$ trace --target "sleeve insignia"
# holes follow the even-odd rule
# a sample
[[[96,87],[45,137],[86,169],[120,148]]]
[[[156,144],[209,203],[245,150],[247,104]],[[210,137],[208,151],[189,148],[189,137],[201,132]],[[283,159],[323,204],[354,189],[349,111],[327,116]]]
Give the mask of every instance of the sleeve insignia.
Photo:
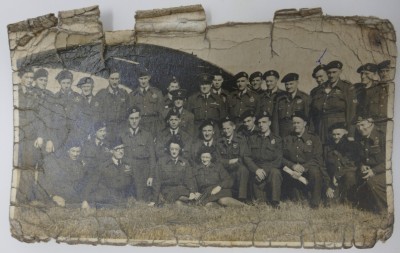
[[[157,99],[158,98],[157,94],[153,93],[152,96],[153,99]]]
[[[276,142],[276,140],[274,139],[273,140],[272,138],[271,143],[273,146]]]
[[[129,165],[125,165],[124,170],[124,172],[130,172],[131,170]]]
[[[252,97],[251,96],[249,100],[252,104],[255,100],[253,96]]]
[[[298,104],[302,103],[304,101],[301,99],[297,99],[296,102]]]
[[[310,146],[311,145],[313,144],[312,140],[308,140],[307,139],[306,144]]]

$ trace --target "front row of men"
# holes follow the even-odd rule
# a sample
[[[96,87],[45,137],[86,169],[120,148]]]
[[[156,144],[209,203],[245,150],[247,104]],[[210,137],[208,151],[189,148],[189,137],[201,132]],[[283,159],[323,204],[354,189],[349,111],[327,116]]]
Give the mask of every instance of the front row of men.
[[[130,197],[147,202],[151,205],[167,202],[181,204],[190,202],[203,205],[241,206],[252,201],[266,202],[278,209],[281,199],[290,199],[294,201],[309,201],[311,208],[317,208],[323,200],[335,199],[341,202],[378,212],[386,210],[385,136],[374,124],[374,120],[366,115],[358,116],[355,123],[361,137],[356,141],[349,141],[347,137],[347,126],[343,123],[336,123],[329,128],[331,140],[323,160],[323,148],[318,136],[308,132],[308,119],[303,113],[297,112],[292,116],[292,134],[282,138],[271,131],[271,116],[266,112],[256,115],[251,111],[246,111],[241,118],[243,125],[237,129],[234,120],[228,117],[220,122],[220,138],[215,135],[216,126],[213,121],[203,121],[199,128],[200,137],[195,140],[179,131],[180,115],[171,111],[167,117],[169,127],[155,142],[151,134],[141,126],[141,110],[135,107],[128,111],[126,128],[116,137],[108,141],[106,132],[114,130],[103,122],[96,123],[89,140],[82,144],[76,140],[69,140],[66,146],[64,155],[58,157],[52,154],[45,159],[43,171],[37,174],[33,199],[50,199],[59,205],[83,203],[91,206],[124,205]]]

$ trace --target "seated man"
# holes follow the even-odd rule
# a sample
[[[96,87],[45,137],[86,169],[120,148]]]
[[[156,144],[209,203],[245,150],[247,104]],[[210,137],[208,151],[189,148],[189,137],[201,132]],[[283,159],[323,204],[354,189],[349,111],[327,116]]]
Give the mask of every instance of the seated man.
[[[157,174],[155,180],[155,195],[157,199],[161,193],[163,199],[168,203],[174,203],[178,205],[186,204],[189,200],[190,193],[194,194],[195,190],[195,183],[192,174],[192,169],[188,161],[182,157],[180,153],[183,146],[182,142],[177,138],[172,138],[167,144],[169,155],[159,159],[157,169]]]
[[[252,135],[256,135],[259,133],[259,129],[256,123],[256,116],[252,110],[247,110],[241,115],[240,120],[243,124],[238,128],[237,133],[241,135],[247,139],[248,140]]]
[[[349,141],[347,137],[348,131],[344,122],[339,122],[332,125],[329,130],[331,134],[331,140],[327,148],[326,159],[326,165],[333,188],[338,190],[338,195],[334,196],[338,198],[341,203],[354,203],[355,199],[356,173],[357,149],[357,145],[354,141]]]
[[[321,200],[321,191],[323,183],[321,169],[323,167],[322,152],[322,146],[318,136],[315,135],[306,131],[307,119],[305,115],[301,112],[295,112],[291,119],[293,123],[293,129],[292,133],[284,138],[283,147],[283,163],[285,171],[292,170],[291,175],[284,173],[284,189],[292,200],[297,201],[309,195],[308,192],[311,192],[310,206],[313,208],[318,208]],[[305,183],[298,181],[301,177],[306,179]]]
[[[357,193],[360,207],[369,210],[376,212],[383,212],[387,211],[386,180],[386,166],[385,162],[386,156],[386,147],[385,134],[376,127],[372,118],[367,115],[357,116],[356,123],[356,127],[362,138],[358,142],[359,146],[358,150],[360,160],[358,164],[360,175],[360,179],[358,191]]]

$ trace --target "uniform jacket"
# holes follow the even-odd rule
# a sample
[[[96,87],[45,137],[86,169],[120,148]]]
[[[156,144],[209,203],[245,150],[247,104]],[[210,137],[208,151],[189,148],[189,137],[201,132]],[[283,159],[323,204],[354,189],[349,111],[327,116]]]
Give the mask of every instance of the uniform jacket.
[[[360,147],[359,149],[360,165],[370,166],[374,173],[377,174],[385,173],[386,169],[385,161],[386,157],[386,149],[385,134],[374,126],[374,127],[369,137],[362,138],[359,142]]]
[[[261,133],[250,136],[248,141],[251,154],[251,157],[256,165],[264,167],[261,169],[270,168],[275,168],[280,169],[282,165],[282,140],[279,136],[274,134],[272,132],[266,137],[261,135]]]
[[[194,114],[194,121],[201,121],[209,119],[213,120],[217,122],[226,116],[226,110],[225,105],[222,99],[218,96],[212,93],[210,93],[207,99],[199,92],[198,92],[188,98],[188,104],[187,109]]]
[[[326,158],[326,165],[330,177],[334,176],[338,179],[343,176],[347,172],[351,171],[355,172],[357,167],[358,159],[358,147],[357,143],[348,140],[346,135],[344,135],[341,140],[337,144],[333,143],[328,146]]]
[[[285,91],[279,89],[275,89],[277,90],[273,92],[267,91],[263,92],[260,98],[260,111],[263,112],[265,112],[264,111],[268,113],[268,115],[273,115],[274,109],[276,105],[277,99],[277,98],[285,93]]]
[[[236,91],[232,92],[230,97],[229,97],[227,105],[228,107],[228,114],[236,120],[238,120],[242,114],[244,112],[248,110],[253,110],[256,116],[257,115],[258,115],[260,108],[260,99],[258,94],[257,94],[253,91],[249,89],[247,89],[245,93],[242,95],[240,95],[241,91]]]
[[[202,164],[195,167],[193,173],[196,183],[196,188],[198,192],[203,193],[219,185],[223,189],[228,189],[232,188],[234,181],[226,170],[219,164],[212,163],[207,167]]]
[[[123,89],[119,88],[113,90],[109,85],[108,87],[99,91],[96,95],[97,100],[100,105],[101,116],[101,120],[108,122],[112,122],[117,123],[122,122],[126,120],[126,114],[129,108],[129,100],[127,91]]]
[[[159,134],[157,137],[156,151],[157,157],[160,157],[168,154],[169,152],[169,147],[165,147],[168,142],[173,136],[169,127],[168,128],[164,128]],[[186,159],[190,159],[190,151],[192,140],[192,136],[187,133],[180,128],[179,129],[177,135],[176,133],[176,138],[180,139],[185,147],[182,147],[181,152],[182,156],[186,158]]]
[[[150,86],[146,92],[142,92],[141,88],[136,88],[130,95],[130,106],[137,106],[141,111],[141,115],[146,117],[147,116],[155,116],[161,119],[164,105],[164,99],[161,91],[154,87]]]

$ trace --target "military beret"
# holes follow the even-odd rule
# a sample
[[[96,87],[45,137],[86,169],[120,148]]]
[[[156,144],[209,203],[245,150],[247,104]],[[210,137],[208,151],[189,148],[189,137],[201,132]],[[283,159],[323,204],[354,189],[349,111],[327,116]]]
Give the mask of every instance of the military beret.
[[[364,121],[374,122],[373,118],[372,117],[369,113],[365,112],[364,112],[362,113],[361,113],[355,116],[353,120],[353,124],[356,124],[361,122]]]
[[[282,78],[281,83],[285,83],[293,81],[299,80],[299,75],[296,73],[290,73],[286,75]]]
[[[94,80],[90,77],[84,77],[82,78],[81,78],[77,84],[78,88],[79,87],[85,84],[94,84]]]
[[[248,117],[255,117],[255,112],[252,110],[245,110],[247,111],[243,112],[240,118],[241,122],[242,121]]]
[[[21,77],[26,73],[32,73],[34,72],[32,68],[33,67],[24,66],[26,67],[21,67],[18,72],[18,76]]]
[[[98,121],[94,123],[93,126],[93,131],[96,132],[101,129],[106,127],[106,123],[103,121]]]
[[[269,76],[273,76],[277,78],[278,80],[280,77],[280,76],[278,72],[274,70],[270,70],[266,71],[263,75],[263,79],[265,79]]]
[[[257,116],[257,120],[258,120],[264,117],[268,117],[270,120],[271,116],[267,111],[262,111],[264,112],[260,112]]]
[[[220,125],[221,125],[226,122],[230,122],[234,123],[233,119],[231,117],[227,116],[221,120],[220,121]]]
[[[213,77],[207,74],[202,74],[199,76],[198,83],[200,85],[208,84],[211,85],[213,80]]]
[[[234,77],[235,82],[236,81],[241,78],[243,77],[248,78],[249,77],[247,73],[245,72],[241,72],[237,73]]]
[[[145,68],[140,68],[137,72],[138,77],[149,76],[150,76],[150,72]]]
[[[171,116],[178,116],[176,117],[180,118],[180,114],[177,112],[173,110],[169,110],[169,111],[166,116],[165,119],[167,121],[169,120]]]
[[[329,62],[326,66],[326,70],[328,70],[333,68],[342,69],[343,65],[343,63],[339,61],[336,60],[334,61]]]
[[[292,114],[291,118],[294,119],[292,118],[296,117],[300,118],[307,122],[308,120],[307,116],[301,111],[296,111]]]
[[[214,121],[210,120],[205,120],[200,124],[199,128],[200,132],[205,126],[210,126],[214,127],[215,124]]]
[[[65,148],[67,151],[71,149],[71,148],[78,147],[82,147],[82,141],[79,139],[75,138],[71,138],[66,141]]]
[[[253,73],[252,73],[249,78],[250,81],[257,77],[263,78],[262,77],[262,73],[258,71],[257,71]]]
[[[317,72],[321,70],[325,70],[326,72],[326,65],[323,64],[319,64],[321,65],[316,66],[313,71],[312,76],[313,78],[317,77],[315,76]]]
[[[121,137],[118,137],[114,138],[111,142],[110,140],[110,145],[108,146],[112,149],[124,148],[125,146],[123,142]]]
[[[393,66],[391,66],[391,62],[390,60],[386,60],[382,62],[377,65],[378,69],[381,70],[385,69],[389,69]]]
[[[128,117],[132,114],[135,113],[139,113],[139,115],[141,111],[140,108],[136,107],[138,106],[134,106],[130,108],[127,113],[127,117]]]
[[[169,93],[172,95],[172,100],[176,100],[179,99],[183,100],[187,98],[187,90],[183,89],[177,89],[179,90],[174,90]]]
[[[34,80],[35,80],[42,77],[48,77],[48,71],[46,69],[42,68],[39,69],[34,72]]]
[[[378,71],[378,66],[375,64],[371,63],[367,63],[363,65],[362,65],[357,69],[357,73],[362,73],[363,71],[376,72]]]
[[[63,71],[59,72],[55,78],[58,82],[60,82],[65,79],[71,79],[72,81],[73,77],[73,73],[68,70],[61,70]]]
[[[343,129],[347,130],[347,126],[345,122],[337,122],[333,124],[329,127],[328,131],[331,132],[334,130],[339,129]]]
[[[172,76],[168,79],[168,83],[179,83],[178,78],[177,80],[176,76]]]
[[[220,69],[218,69],[214,71],[212,75],[215,76],[223,76],[223,71]]]

